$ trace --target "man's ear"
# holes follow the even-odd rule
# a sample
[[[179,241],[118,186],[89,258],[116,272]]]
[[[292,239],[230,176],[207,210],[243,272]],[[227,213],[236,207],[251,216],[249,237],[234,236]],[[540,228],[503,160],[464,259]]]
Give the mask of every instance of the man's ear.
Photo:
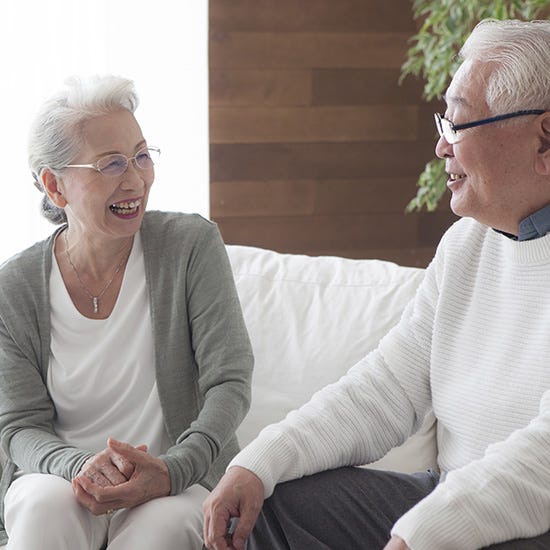
[[[536,166],[536,171],[541,175],[550,175],[550,111],[541,115],[539,130],[539,148],[537,153]]]
[[[41,173],[40,177],[46,194],[54,205],[60,208],[64,208],[67,204],[67,202],[63,195],[61,186],[60,185],[60,178],[47,168],[45,168]]]

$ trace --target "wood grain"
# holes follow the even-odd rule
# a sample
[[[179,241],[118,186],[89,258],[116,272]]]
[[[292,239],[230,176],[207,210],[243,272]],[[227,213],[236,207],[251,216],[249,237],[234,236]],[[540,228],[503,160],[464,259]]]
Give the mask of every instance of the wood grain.
[[[211,181],[267,180],[300,179],[330,180],[341,179],[357,179],[379,177],[418,177],[426,162],[434,157],[433,148],[435,143],[431,140],[427,142],[388,142],[323,143],[257,144],[212,144],[210,148]]]
[[[241,106],[308,106],[312,104],[312,95],[311,70],[272,70],[256,69],[230,70],[219,69],[210,71],[209,87],[210,91],[210,107],[230,106],[234,107]]]
[[[327,249],[347,249],[352,242],[354,247],[367,248],[402,248],[415,247],[417,240],[417,217],[404,214],[375,214],[339,215],[332,214],[301,217],[285,216],[235,218],[213,218],[219,225],[226,244],[243,244],[271,248],[297,253],[308,251],[313,252]]]
[[[272,143],[315,142],[391,141],[411,141],[417,139],[417,108],[413,106],[388,106],[346,107],[275,108],[261,107],[251,107],[211,108],[210,113],[210,143]]]
[[[228,243],[254,245],[286,252],[386,259],[406,265],[426,266],[443,232],[455,220],[445,199],[437,213],[404,214],[404,208],[415,194],[418,176],[433,157],[436,138],[432,112],[446,109],[441,102],[425,102],[422,98],[423,81],[409,77],[399,84],[399,74],[410,39],[416,29],[410,0],[209,0],[210,179],[211,215],[219,224],[222,235]]]
[[[249,181],[211,182],[211,215],[219,219],[232,217],[293,216],[307,216],[315,214],[378,213],[385,212],[402,214],[415,190],[416,181],[414,177],[408,178],[387,178],[356,180],[321,181],[309,180]]]
[[[367,31],[376,32],[392,30],[414,31],[414,26],[410,13],[410,0],[209,0],[210,28],[217,30],[244,30],[313,31],[317,30],[330,31]]]
[[[313,69],[312,74],[312,100],[314,105],[390,105],[394,106],[419,104],[421,98],[422,84],[419,80],[412,78],[405,79],[402,84],[399,84],[399,70],[383,68],[353,69]]]
[[[398,68],[402,65],[410,33],[404,32],[358,33],[319,33],[311,32],[289,33],[263,32],[218,32],[212,31],[210,35],[209,50],[210,67],[214,69],[225,68],[241,69],[260,68],[266,69],[281,68],[289,69],[308,68]]]

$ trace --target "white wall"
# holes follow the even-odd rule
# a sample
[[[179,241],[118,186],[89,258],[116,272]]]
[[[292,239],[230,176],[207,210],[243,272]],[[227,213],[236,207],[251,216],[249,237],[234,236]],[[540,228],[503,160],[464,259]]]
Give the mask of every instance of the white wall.
[[[0,102],[2,114],[0,148],[3,152],[1,185],[2,207],[0,218],[0,262],[23,248],[48,235],[55,228],[42,218],[38,210],[41,194],[34,188],[27,164],[26,139],[31,118],[42,101],[61,87],[66,77],[75,74],[117,74],[134,79],[141,103],[136,115],[150,144],[159,146],[163,151],[156,172],[156,182],[150,197],[149,208],[198,212],[205,216],[209,215],[208,133],[207,0],[158,0],[154,2],[141,0],[2,0],[2,32],[0,36],[2,75],[0,82]]]

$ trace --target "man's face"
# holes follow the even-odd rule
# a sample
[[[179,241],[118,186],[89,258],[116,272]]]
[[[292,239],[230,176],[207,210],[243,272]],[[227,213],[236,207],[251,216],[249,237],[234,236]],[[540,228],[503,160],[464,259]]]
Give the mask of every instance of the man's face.
[[[449,176],[447,184],[452,193],[451,208],[457,215],[471,217],[484,224],[517,235],[519,222],[531,213],[545,205],[538,193],[537,175],[535,171],[536,150],[540,147],[536,116],[523,116],[504,122],[498,122],[459,131],[457,143],[451,145],[443,138],[439,138],[435,153],[446,161],[446,171]],[[477,62],[466,61],[456,73],[446,93],[447,108],[445,117],[457,125],[504,113],[491,112],[486,102],[486,80],[494,66]]]

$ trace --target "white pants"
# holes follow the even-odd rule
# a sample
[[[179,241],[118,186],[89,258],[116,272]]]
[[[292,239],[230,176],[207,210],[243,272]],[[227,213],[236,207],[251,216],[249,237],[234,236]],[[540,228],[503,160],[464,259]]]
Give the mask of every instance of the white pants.
[[[13,481],[5,497],[5,527],[9,537],[7,550],[99,550],[104,547],[113,550],[149,550],[155,548],[166,550],[202,550],[202,503],[208,495],[208,490],[196,484],[179,495],[158,498],[131,509],[120,510],[111,515],[95,516],[79,504],[75,497],[70,483],[61,477],[44,474],[26,474]]]

